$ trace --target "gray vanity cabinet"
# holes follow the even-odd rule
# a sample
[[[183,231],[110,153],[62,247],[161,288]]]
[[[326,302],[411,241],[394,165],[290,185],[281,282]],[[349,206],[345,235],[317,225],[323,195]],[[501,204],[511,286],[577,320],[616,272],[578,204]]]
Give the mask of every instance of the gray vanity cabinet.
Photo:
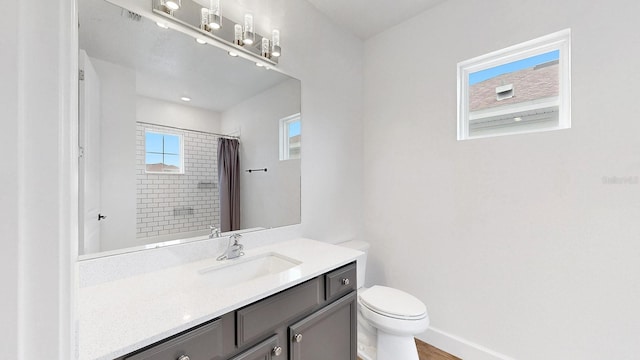
[[[129,356],[125,356],[123,360],[222,360],[224,355],[223,350],[223,324],[221,319],[217,319],[198,327],[142,351]]]
[[[289,327],[290,341],[289,346],[290,360],[355,360],[357,352],[356,345],[356,334],[357,311],[356,292],[353,291],[347,295]]]
[[[115,360],[356,360],[357,303],[356,298],[356,264],[352,263],[321,275],[295,286],[226,314],[218,318],[125,356]]]

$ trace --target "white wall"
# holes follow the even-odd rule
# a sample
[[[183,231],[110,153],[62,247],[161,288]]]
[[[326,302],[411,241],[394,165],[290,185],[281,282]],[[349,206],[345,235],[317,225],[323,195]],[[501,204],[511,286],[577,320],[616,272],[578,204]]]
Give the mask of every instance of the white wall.
[[[138,96],[136,106],[136,120],[139,121],[194,130],[218,133],[220,132],[221,116],[219,113],[210,110],[178,104],[142,96]]]
[[[77,71],[77,57],[71,57],[73,25],[72,3],[67,1],[55,1],[50,4],[54,8],[43,7],[41,1],[22,0],[3,4],[3,20],[0,26],[0,45],[2,52],[0,59],[0,92],[3,130],[0,135],[0,149],[3,155],[3,170],[0,176],[0,229],[2,244],[0,255],[0,286],[3,294],[0,298],[0,347],[6,357],[24,360],[53,359],[68,359],[72,357],[71,348],[74,300],[72,282],[71,260],[77,250],[77,230],[70,227],[77,215],[77,200],[71,190],[77,187],[77,179],[71,178],[72,169],[77,170],[77,152],[73,146],[77,141],[77,129],[70,119],[77,117],[77,88],[72,77]],[[32,26],[33,22],[47,23],[48,32]]]
[[[225,133],[237,133],[241,135],[240,150],[241,228],[270,227],[296,224],[300,222],[300,184],[301,172],[299,159],[279,161],[279,120],[300,112],[300,81],[293,79],[282,83],[236,105],[222,114],[222,125]],[[268,172],[245,172],[246,169],[261,169],[266,167]]]
[[[100,124],[102,169],[101,174],[102,203],[101,214],[108,217],[101,222],[101,251],[107,251],[131,246],[131,240],[136,238],[136,99],[136,75],[135,70],[98,59],[90,58],[100,78],[101,92],[101,112],[102,116]]]
[[[0,23],[0,48],[5,49],[0,57],[0,66],[3,81],[0,85],[0,108],[2,108],[2,131],[0,131],[0,151],[4,154],[10,154],[3,157],[3,169],[0,173],[0,232],[2,236],[2,251],[0,251],[0,288],[4,290],[4,296],[0,297],[0,306],[3,310],[0,313],[0,343],[7,357],[12,358],[18,358],[18,348],[19,300],[18,293],[20,264],[19,259],[19,214],[18,210],[20,201],[18,191],[20,187],[18,175],[20,158],[17,153],[21,149],[18,141],[19,127],[18,115],[20,110],[17,105],[20,98],[19,93],[19,80],[18,71],[20,67],[17,53],[19,40],[17,34],[19,27],[18,17],[19,11],[19,3],[12,3],[5,9],[10,16]],[[4,55],[4,51],[15,51],[13,53],[8,56]]]
[[[365,236],[371,241],[372,280],[407,290],[426,302],[433,327],[460,339],[435,331],[420,336],[432,340],[466,359],[499,358],[463,344],[460,338],[517,359],[636,359],[640,351],[640,240],[640,185],[603,185],[602,176],[640,176],[639,80],[640,46],[636,16],[640,9],[636,1],[617,0],[606,2],[531,0],[451,0],[365,42],[364,207]],[[572,28],[573,127],[569,130],[456,142],[456,63],[476,56],[568,27]]]

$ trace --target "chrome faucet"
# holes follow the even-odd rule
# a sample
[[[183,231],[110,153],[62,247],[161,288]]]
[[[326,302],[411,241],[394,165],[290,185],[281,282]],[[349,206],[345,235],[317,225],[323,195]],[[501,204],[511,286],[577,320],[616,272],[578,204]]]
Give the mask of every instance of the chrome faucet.
[[[229,236],[228,241],[227,248],[224,253],[217,258],[218,261],[229,259],[234,259],[244,255],[243,251],[244,246],[238,242],[241,237],[241,234],[236,233]],[[230,243],[233,238],[233,244]]]
[[[220,237],[220,229],[212,225],[210,227],[211,232],[209,235],[209,239]]]

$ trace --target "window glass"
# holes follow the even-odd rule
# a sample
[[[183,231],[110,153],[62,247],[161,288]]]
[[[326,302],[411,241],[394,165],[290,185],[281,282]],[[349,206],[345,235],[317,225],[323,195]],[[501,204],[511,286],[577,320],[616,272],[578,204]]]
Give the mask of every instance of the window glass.
[[[155,133],[150,131],[146,131],[145,136],[145,158],[146,172],[151,173],[183,173],[182,137],[179,135],[171,134]]]
[[[299,114],[296,114],[280,120],[280,160],[300,159],[301,155],[301,120]]]

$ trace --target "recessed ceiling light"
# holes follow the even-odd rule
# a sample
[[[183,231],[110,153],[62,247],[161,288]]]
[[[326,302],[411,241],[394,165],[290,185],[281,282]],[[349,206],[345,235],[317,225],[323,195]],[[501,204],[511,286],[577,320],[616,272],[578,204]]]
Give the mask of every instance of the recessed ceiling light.
[[[170,28],[165,24],[160,22],[158,22],[156,23],[158,27],[165,29],[166,29]]]
[[[196,38],[195,41],[199,44],[205,44],[207,43],[206,40],[200,38]]]
[[[265,66],[261,63],[257,62],[256,62],[256,66],[261,67]]]
[[[186,102],[190,102],[191,100],[191,98],[186,96],[184,96],[180,98],[182,101]]]
[[[522,119],[521,117],[515,117],[514,120],[515,122],[519,122],[523,120]]]
[[[237,57],[238,55],[237,53],[233,51],[229,51],[228,54],[233,57]]]

